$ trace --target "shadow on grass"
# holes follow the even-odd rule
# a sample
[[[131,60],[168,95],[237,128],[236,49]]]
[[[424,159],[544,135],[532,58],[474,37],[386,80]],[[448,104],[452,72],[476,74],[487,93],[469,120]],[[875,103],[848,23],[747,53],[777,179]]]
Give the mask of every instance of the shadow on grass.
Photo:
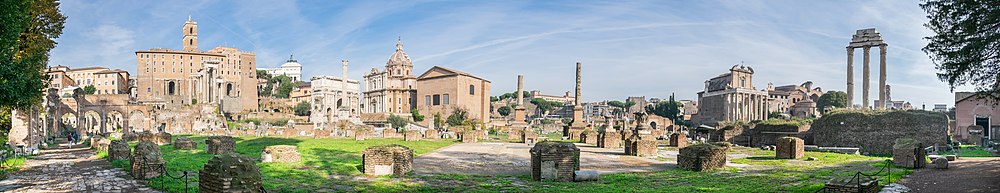
[[[750,157],[746,157],[746,159],[753,160],[788,160],[786,159],[781,159],[777,158],[774,156],[752,156]]]

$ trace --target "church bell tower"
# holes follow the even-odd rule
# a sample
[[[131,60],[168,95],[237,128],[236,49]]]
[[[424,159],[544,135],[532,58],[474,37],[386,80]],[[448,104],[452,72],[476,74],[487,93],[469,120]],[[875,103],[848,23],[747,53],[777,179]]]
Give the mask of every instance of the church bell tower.
[[[189,15],[189,19],[184,23],[183,28],[183,51],[197,51],[197,42],[198,44],[197,35],[197,23],[192,20]]]

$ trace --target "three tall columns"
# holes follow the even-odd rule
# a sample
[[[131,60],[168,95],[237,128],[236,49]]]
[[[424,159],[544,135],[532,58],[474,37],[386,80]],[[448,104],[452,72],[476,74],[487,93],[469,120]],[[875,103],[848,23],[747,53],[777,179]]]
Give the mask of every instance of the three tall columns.
[[[879,102],[875,104],[875,109],[881,109],[885,108],[887,96],[886,89],[886,54],[887,44],[879,44],[880,54],[879,100]],[[859,47],[863,49],[863,67],[862,104],[864,108],[868,107],[870,101],[869,97],[870,83],[870,50],[872,46],[867,45]],[[847,86],[847,104],[853,106],[854,102],[854,76],[853,72],[854,68],[853,64],[854,56],[853,52],[856,47],[847,46],[848,55]]]

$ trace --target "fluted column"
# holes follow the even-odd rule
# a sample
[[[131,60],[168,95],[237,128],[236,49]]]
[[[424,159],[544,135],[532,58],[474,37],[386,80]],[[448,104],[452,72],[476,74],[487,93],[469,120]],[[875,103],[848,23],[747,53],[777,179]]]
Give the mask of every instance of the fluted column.
[[[847,63],[847,99],[848,107],[853,107],[854,88],[853,69],[854,49],[856,48],[851,47],[847,47],[848,60]]]
[[[876,109],[884,109],[885,107],[887,97],[886,88],[886,78],[887,74],[886,69],[886,63],[887,43],[879,46],[880,52],[880,64],[879,95],[879,99],[880,103],[875,104],[880,106]]]
[[[863,103],[864,108],[869,108],[869,103],[870,75],[870,52],[871,46],[863,47],[863,54],[864,52],[863,61],[863,100],[862,105]]]

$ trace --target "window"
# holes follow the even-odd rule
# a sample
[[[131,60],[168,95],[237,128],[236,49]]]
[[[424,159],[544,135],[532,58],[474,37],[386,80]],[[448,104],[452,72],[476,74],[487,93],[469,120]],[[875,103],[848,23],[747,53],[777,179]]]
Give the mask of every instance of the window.
[[[474,85],[469,85],[469,91],[470,95],[475,95],[475,89]]]
[[[433,105],[440,105],[440,95],[433,95]]]
[[[449,103],[449,94],[444,94],[443,97],[443,103],[444,105],[448,105]]]
[[[431,99],[430,95],[425,95],[425,104],[428,106],[432,105],[431,104]]]

